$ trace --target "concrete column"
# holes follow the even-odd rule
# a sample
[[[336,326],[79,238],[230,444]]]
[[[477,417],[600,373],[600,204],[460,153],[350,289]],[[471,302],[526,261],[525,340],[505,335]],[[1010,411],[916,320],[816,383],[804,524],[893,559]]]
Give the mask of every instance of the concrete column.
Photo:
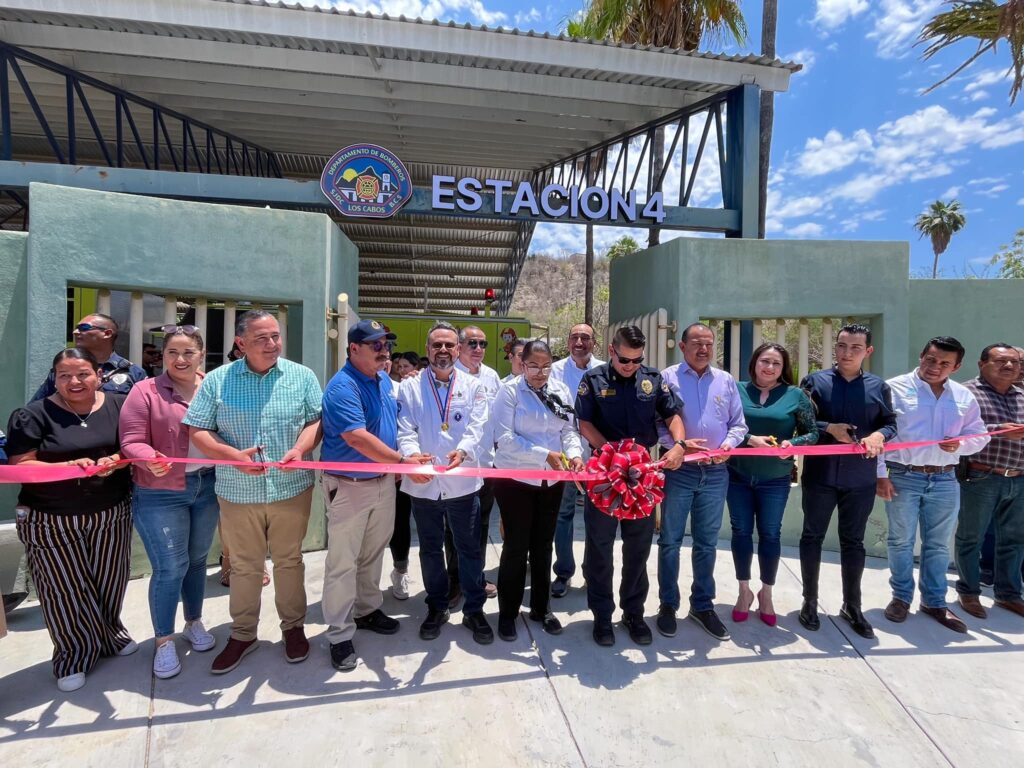
[[[806,376],[808,372],[809,350],[809,328],[807,319],[801,318],[799,321],[798,360],[799,378]]]
[[[776,343],[784,346],[786,341],[786,336],[785,319],[776,319]]]
[[[822,333],[822,368],[827,369],[831,366],[833,359],[833,328],[831,319],[827,318],[823,320]]]
[[[227,357],[231,350],[234,338],[234,331],[236,319],[236,303],[233,301],[225,301],[224,305],[223,328],[223,362],[228,362]]]
[[[195,305],[195,325],[206,340],[207,335],[208,309],[208,300],[205,298],[197,298]]]
[[[164,296],[164,304],[163,323],[166,325],[177,325],[177,296]]]
[[[111,307],[111,291],[108,289],[98,289],[97,296],[96,311],[102,314],[110,315]]]
[[[134,363],[140,366],[142,358],[144,311],[143,296],[142,292],[132,292],[130,299],[129,326],[129,359]]]
[[[279,323],[281,338],[282,349],[281,354],[283,357],[287,357],[288,319],[288,310],[286,305],[279,305],[277,318]]]
[[[347,337],[350,319],[349,312],[349,298],[347,293],[340,293],[337,297],[337,326],[338,336],[336,340],[337,350],[337,366],[339,370],[344,364],[346,360],[347,342]]]
[[[730,327],[730,350],[729,371],[735,378],[739,378],[741,356],[740,343],[740,336],[741,328],[739,320],[733,320]]]
[[[763,320],[754,320],[753,325],[752,348],[755,349],[759,347],[763,342]]]

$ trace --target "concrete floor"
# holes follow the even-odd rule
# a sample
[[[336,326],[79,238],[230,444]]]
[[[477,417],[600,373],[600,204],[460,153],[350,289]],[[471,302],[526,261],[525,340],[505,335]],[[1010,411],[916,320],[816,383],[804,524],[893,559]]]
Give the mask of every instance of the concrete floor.
[[[871,643],[853,635],[836,614],[839,607],[839,569],[834,560],[822,568],[822,606],[829,614],[818,633],[805,632],[795,619],[800,603],[799,565],[794,552],[787,550],[775,592],[780,624],[771,629],[756,619],[736,625],[728,618],[735,589],[728,546],[721,548],[717,570],[720,613],[734,637],[717,644],[690,621],[682,621],[677,636],[637,648],[618,624],[616,647],[599,649],[590,638],[591,626],[579,575],[569,596],[552,604],[566,628],[561,636],[547,636],[524,619],[516,642],[477,647],[455,613],[437,642],[420,642],[416,630],[425,613],[415,551],[413,597],[401,603],[386,593],[384,609],[404,621],[401,631],[391,638],[358,632],[359,668],[348,674],[334,672],[329,662],[320,607],[324,554],[306,556],[312,657],[298,665],[285,664],[269,586],[261,624],[262,647],[232,673],[216,678],[207,671],[215,653],[195,654],[178,641],[184,671],[172,680],[156,680],[149,674],[152,655],[145,579],[131,582],[123,616],[142,648],[134,657],[102,660],[80,692],[59,694],[50,672],[50,645],[36,603],[25,604],[9,618],[11,634],[0,642],[0,766],[247,766],[686,766],[985,766],[1024,766],[1024,620],[998,608],[984,621],[966,617],[971,634],[961,636],[914,612],[903,626],[891,624],[881,614],[889,596],[885,562],[872,560],[864,577],[865,602],[879,639]],[[205,619],[222,646],[229,630],[226,593],[211,570]],[[657,610],[656,558],[651,554],[649,617]],[[488,566],[497,567],[498,548],[490,548]],[[689,549],[684,550],[683,579],[688,572]],[[496,603],[486,607],[495,624]]]

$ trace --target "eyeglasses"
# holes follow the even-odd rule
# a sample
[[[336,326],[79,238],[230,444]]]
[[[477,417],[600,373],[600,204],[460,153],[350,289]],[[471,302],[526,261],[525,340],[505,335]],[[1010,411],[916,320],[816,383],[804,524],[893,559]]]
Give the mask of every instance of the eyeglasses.
[[[450,342],[432,342],[431,345],[431,349],[435,351],[446,350],[454,350],[458,343]]]
[[[470,339],[465,342],[470,349],[475,349],[479,347],[481,349],[486,349],[489,342],[486,340],[482,340]]]
[[[163,354],[168,357],[179,357],[189,362],[190,362],[201,353],[197,350],[188,350],[180,352],[172,349],[173,350],[165,350]]]
[[[185,325],[167,324],[159,327],[159,330],[166,335],[178,335],[178,334],[190,336],[194,335],[200,330],[196,325]]]
[[[552,369],[552,365],[547,365],[542,367],[534,364],[524,364],[524,369],[529,375],[534,376],[541,374],[548,375]]]
[[[394,345],[394,341],[376,340],[374,341],[363,341],[358,343],[361,345],[372,347],[373,351],[378,353],[386,350],[390,352]]]
[[[84,333],[93,330],[103,331],[111,329],[106,327],[83,322],[76,325],[75,330],[81,333]]]
[[[631,358],[625,357],[620,354],[616,352],[616,355],[620,364],[625,365],[639,365],[643,363],[644,359],[643,355],[635,358]]]
[[[569,340],[573,342],[580,341],[585,343],[593,340],[592,336],[588,334],[573,334],[569,336]]]

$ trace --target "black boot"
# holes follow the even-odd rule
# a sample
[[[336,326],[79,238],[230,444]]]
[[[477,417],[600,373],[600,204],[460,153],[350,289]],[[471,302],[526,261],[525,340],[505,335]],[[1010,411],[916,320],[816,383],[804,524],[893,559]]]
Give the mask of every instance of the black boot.
[[[799,616],[799,621],[802,626],[811,631],[818,631],[820,628],[820,621],[817,610],[817,600],[813,598],[805,598]]]
[[[864,616],[859,606],[844,603],[840,612],[840,616],[848,622],[855,633],[866,639],[875,639],[875,635],[871,625]]]

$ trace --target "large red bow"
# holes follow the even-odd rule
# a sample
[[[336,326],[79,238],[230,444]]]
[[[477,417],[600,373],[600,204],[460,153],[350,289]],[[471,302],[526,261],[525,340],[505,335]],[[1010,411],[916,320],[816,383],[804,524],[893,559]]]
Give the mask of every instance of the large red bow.
[[[664,475],[660,470],[662,462],[653,462],[646,448],[631,439],[627,439],[614,443],[607,443],[589,459],[587,466],[589,472],[606,474],[606,479],[589,482],[588,494],[595,507],[606,514],[621,520],[645,518],[653,513],[655,505],[661,502],[664,496]]]

